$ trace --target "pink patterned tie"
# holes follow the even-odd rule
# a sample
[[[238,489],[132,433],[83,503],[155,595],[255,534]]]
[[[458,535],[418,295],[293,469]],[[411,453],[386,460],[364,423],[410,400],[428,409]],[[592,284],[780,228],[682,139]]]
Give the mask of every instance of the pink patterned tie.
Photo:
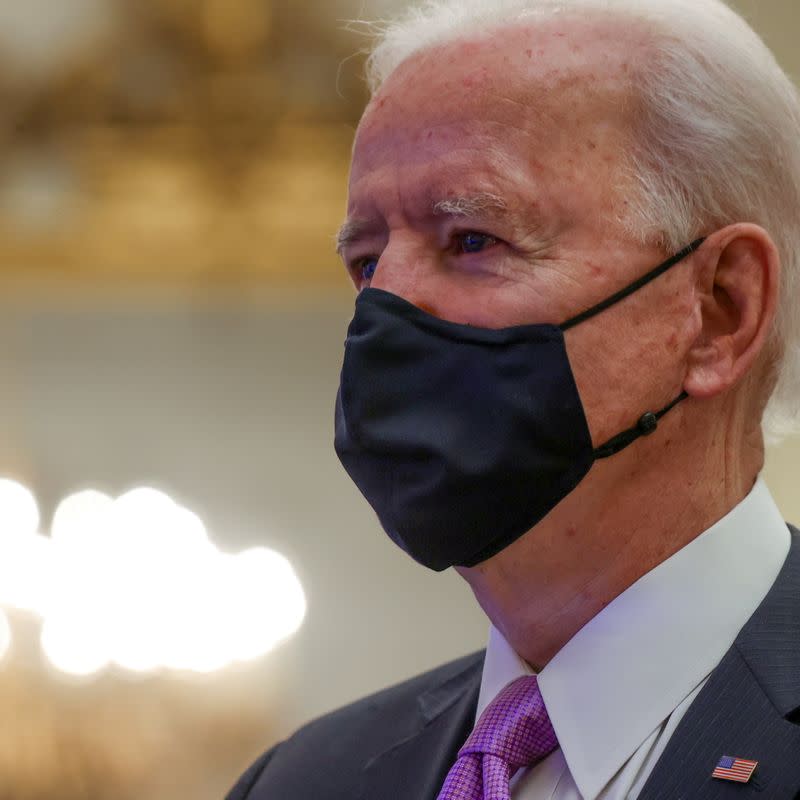
[[[459,751],[458,759],[449,772],[437,800],[509,800],[509,781],[518,769],[534,765],[559,746],[539,689],[536,676],[520,677],[506,686],[483,712],[465,744]]]

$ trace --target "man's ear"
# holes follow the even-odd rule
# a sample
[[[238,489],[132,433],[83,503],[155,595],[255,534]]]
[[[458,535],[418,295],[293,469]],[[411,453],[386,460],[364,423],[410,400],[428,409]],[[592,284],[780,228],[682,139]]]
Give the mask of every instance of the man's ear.
[[[744,377],[753,365],[768,339],[776,317],[780,275],[780,260],[777,248],[768,233],[760,225],[741,223],[725,227],[707,238],[697,254],[697,312],[701,321],[697,338],[688,355],[688,369],[684,385],[686,392],[692,397],[709,398],[724,393]]]

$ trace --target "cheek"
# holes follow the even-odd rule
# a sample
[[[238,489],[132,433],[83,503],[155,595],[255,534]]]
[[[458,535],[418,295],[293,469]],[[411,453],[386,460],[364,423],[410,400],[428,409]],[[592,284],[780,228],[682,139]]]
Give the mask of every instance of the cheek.
[[[625,370],[619,366],[628,361],[627,355],[620,352],[622,348],[618,345],[618,332],[607,326],[594,325],[590,330],[585,324],[583,331],[579,327],[566,333],[567,350],[574,378],[581,398],[594,445],[602,444],[618,431],[619,400],[622,395],[622,386],[625,382]]]
[[[618,319],[612,318],[596,324],[581,331],[579,327],[567,333],[567,349],[576,383],[581,397],[594,444],[598,446],[633,425],[645,411],[657,411],[671,401],[676,382],[680,380],[681,351],[683,338],[671,327],[634,319],[627,315]]]
[[[658,411],[674,399],[681,390],[688,366],[689,353],[700,331],[701,322],[691,271],[678,269],[661,277],[638,292],[595,318],[567,333],[567,349],[595,443],[601,443],[634,424],[645,411]]]

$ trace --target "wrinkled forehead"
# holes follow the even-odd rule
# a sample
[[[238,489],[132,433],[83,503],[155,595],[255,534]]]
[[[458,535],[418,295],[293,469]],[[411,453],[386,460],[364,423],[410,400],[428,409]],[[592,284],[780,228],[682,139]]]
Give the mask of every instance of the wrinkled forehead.
[[[548,20],[521,22],[467,35],[413,54],[394,70],[375,94],[361,119],[355,146],[368,146],[371,139],[389,136],[400,120],[421,123],[430,131],[440,125],[474,127],[481,123],[507,127],[509,134],[516,129],[562,140],[582,123],[601,123],[629,129],[633,107],[631,100],[636,60],[646,48],[646,34],[635,26],[622,32],[618,22],[612,24],[602,19],[554,18]]]

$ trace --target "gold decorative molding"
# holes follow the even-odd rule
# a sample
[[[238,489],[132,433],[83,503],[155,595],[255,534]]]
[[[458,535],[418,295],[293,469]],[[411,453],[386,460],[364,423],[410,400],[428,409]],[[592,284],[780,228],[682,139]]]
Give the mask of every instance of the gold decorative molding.
[[[0,82],[0,100],[8,111],[0,136],[0,281],[4,289],[47,285],[103,288],[260,286],[341,287],[347,283],[333,251],[333,236],[344,211],[348,161],[353,131],[366,94],[358,79],[358,58],[347,59],[358,46],[335,25],[319,22],[320,2],[299,10],[257,0],[129,0],[119,3],[114,25],[95,37],[45,80],[10,70],[11,79]]]

